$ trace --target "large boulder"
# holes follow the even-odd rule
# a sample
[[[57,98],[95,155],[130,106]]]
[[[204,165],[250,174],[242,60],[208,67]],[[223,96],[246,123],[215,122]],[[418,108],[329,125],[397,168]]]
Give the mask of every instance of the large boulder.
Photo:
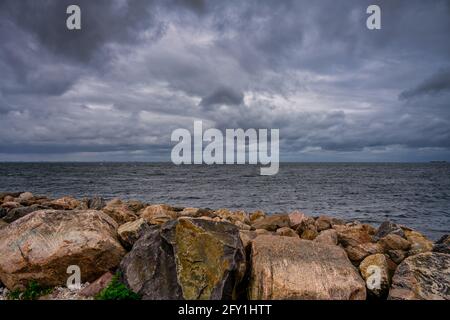
[[[450,255],[442,253],[427,252],[419,254],[406,258],[398,267],[395,272],[388,298],[394,300],[450,300]]]
[[[50,286],[65,285],[68,277],[67,268],[71,265],[76,265],[80,267],[82,281],[92,281],[110,269],[115,267],[120,263],[125,251],[118,241],[116,232],[117,224],[109,217],[101,211],[67,211],[43,210],[34,212],[0,229],[0,280],[10,289],[24,288],[32,279],[43,286]]]
[[[366,299],[366,294],[365,284],[358,272],[348,259],[343,249],[337,246],[326,245],[311,241],[285,237],[261,235],[252,241],[251,264],[251,271],[248,298],[256,300],[291,299]]]
[[[254,227],[254,229],[265,229],[269,231],[275,231],[280,228],[285,227],[289,227],[290,225],[290,219],[288,215],[276,214],[274,215],[267,216],[265,217],[257,220],[252,223],[252,227]]]
[[[191,300],[202,299],[231,299],[237,297],[237,287],[245,272],[245,255],[238,228],[232,224],[225,222],[218,222],[202,219],[184,217],[169,222],[159,227],[153,226],[140,237],[129,254],[125,256],[120,267],[123,276],[123,280],[130,289],[139,294],[145,299],[154,299],[158,300],[171,299],[187,299]]]
[[[114,199],[110,201],[109,201],[105,207],[101,210],[115,220],[119,225],[124,224],[124,223],[136,220],[138,217],[130,207],[119,199]]]

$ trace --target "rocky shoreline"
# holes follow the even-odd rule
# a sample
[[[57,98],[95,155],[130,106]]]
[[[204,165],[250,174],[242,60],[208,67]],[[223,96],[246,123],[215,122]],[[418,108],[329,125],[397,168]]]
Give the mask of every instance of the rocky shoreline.
[[[252,212],[175,207],[164,204],[153,204],[116,199],[106,202],[103,198],[78,199],[67,197],[52,199],[27,192],[0,193],[0,300],[25,298],[30,291],[30,284],[34,285],[31,297],[42,299],[125,299],[131,297],[146,299],[325,299],[353,300],[376,299],[450,299],[450,236],[445,236],[434,243],[415,230],[387,221],[376,227],[355,221],[345,221],[327,216],[310,217],[298,211],[284,214],[268,215],[261,211]],[[82,286],[77,289],[67,289],[68,266],[80,267]]]

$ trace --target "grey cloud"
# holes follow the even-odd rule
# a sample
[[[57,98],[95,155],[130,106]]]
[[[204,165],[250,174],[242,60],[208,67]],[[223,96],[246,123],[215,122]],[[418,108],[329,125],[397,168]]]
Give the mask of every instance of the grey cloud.
[[[200,105],[208,109],[209,108],[216,105],[227,105],[231,106],[236,105],[243,103],[244,96],[243,93],[230,88],[223,87],[218,89],[211,94],[201,99]]]
[[[450,91],[450,69],[444,70],[437,73],[428,79],[427,79],[420,84],[414,88],[409,90],[403,91],[400,95],[400,99],[407,99],[428,94],[434,94],[446,91]]]

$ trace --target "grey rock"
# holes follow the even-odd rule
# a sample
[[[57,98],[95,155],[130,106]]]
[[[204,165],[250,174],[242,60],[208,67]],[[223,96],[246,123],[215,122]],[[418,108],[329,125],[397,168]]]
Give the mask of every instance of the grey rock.
[[[434,244],[433,248],[433,252],[436,252],[450,254],[450,235],[444,235]]]
[[[215,222],[209,220],[183,217],[166,223],[160,227],[152,226],[145,231],[122,261],[120,267],[124,283],[132,290],[141,295],[143,299],[158,300],[186,299],[190,300],[203,299],[229,299],[236,298],[238,285],[245,272],[245,254],[239,235],[239,229],[232,224],[225,222]]]
[[[24,207],[20,207],[12,209],[8,212],[6,216],[4,216],[3,220],[8,223],[11,223],[35,211],[46,209],[48,209],[47,207],[39,205],[31,205],[33,206]]]
[[[450,255],[442,253],[430,252],[419,254],[406,258],[397,268],[393,277],[388,299],[395,300],[450,300]]]
[[[384,237],[389,234],[395,234],[405,238],[405,236],[404,232],[400,226],[388,220],[382,223],[377,230],[375,235],[375,239],[379,239]]]

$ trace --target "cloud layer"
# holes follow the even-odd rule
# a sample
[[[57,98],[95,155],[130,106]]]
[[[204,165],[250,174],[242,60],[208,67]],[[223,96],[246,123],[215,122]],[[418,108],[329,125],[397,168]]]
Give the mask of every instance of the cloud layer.
[[[129,0],[69,1],[64,0],[24,1],[2,0],[0,6],[0,161],[67,160],[129,160],[150,161],[169,160],[171,147],[170,134],[175,128],[192,128],[193,120],[203,120],[207,126],[221,128],[280,128],[281,158],[286,161],[424,161],[450,158],[450,1],[368,1],[352,0],[337,4],[332,0],[310,1],[220,1],[182,0],[160,1]],[[70,31],[65,28],[66,6],[78,3],[82,11],[82,31]],[[370,31],[365,26],[367,5],[377,3],[382,8],[382,30]]]

